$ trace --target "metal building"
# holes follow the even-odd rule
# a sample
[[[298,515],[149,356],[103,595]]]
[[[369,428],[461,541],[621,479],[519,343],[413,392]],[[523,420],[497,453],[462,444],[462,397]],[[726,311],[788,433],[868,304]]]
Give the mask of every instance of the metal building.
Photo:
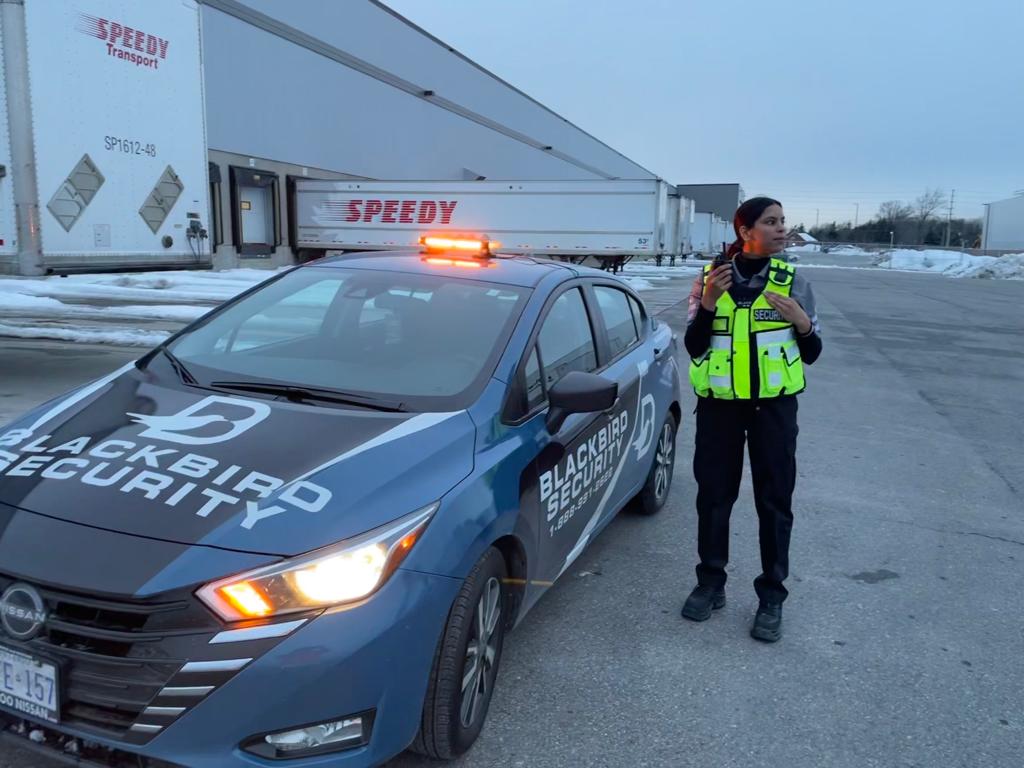
[[[298,4],[272,0],[202,0],[202,42],[213,215],[214,265],[231,266],[248,257],[268,257],[277,265],[294,260],[288,184],[295,177],[399,179],[649,179],[655,176],[375,0],[307,0]]]
[[[739,183],[728,183],[726,184],[690,184],[676,185],[679,194],[694,201],[697,213],[708,213],[713,214],[723,221],[732,222],[736,209],[744,201],[744,191]]]
[[[292,189],[296,179],[457,180],[546,180],[657,179],[654,175],[375,0],[21,0],[0,5],[0,272],[35,274],[74,271],[287,264],[296,260]]]

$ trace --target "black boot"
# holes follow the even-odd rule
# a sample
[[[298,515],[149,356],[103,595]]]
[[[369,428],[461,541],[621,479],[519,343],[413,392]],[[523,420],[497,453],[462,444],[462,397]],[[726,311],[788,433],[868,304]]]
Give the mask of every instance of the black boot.
[[[725,589],[721,587],[717,588],[705,585],[698,585],[691,592],[682,608],[681,615],[686,618],[695,621],[705,621],[711,616],[712,610],[721,609],[726,603]]]
[[[755,616],[754,623],[750,633],[753,638],[766,642],[776,642],[782,637],[782,603],[769,603],[761,602]]]

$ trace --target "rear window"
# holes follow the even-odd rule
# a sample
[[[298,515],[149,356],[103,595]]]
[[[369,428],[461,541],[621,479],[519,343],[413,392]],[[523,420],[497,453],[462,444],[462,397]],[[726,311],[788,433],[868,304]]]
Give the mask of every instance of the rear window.
[[[431,275],[320,267],[295,270],[230,306],[179,339],[169,348],[203,384],[219,380],[281,383],[329,389],[402,402],[411,410],[457,409],[466,407],[492,372],[525,301],[528,289]]]

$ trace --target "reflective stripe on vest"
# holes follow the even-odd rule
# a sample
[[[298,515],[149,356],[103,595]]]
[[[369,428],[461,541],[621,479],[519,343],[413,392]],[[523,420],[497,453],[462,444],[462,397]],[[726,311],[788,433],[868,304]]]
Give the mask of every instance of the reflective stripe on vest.
[[[802,363],[793,326],[782,318],[764,296],[765,290],[789,297],[796,269],[784,261],[772,258],[769,264],[769,278],[764,289],[748,307],[739,307],[727,291],[717,301],[710,347],[701,357],[691,360],[689,375],[697,396],[725,399],[751,399],[754,389],[750,382],[751,353],[758,355],[758,395],[761,400],[803,391],[805,383]],[[704,271],[705,281],[712,265],[706,265]]]

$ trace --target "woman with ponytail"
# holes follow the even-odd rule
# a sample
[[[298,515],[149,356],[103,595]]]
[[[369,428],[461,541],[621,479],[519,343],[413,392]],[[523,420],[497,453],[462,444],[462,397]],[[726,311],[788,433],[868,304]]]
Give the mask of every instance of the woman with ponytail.
[[[760,602],[751,631],[753,638],[772,643],[781,637],[782,605],[788,593],[783,583],[788,574],[788,553],[793,517],[791,503],[796,478],[797,394],[804,389],[804,367],[816,361],[822,348],[812,291],[806,279],[781,257],[787,235],[781,202],[760,196],[742,203],[734,217],[735,240],[724,257],[707,266],[694,285],[685,344],[691,359],[690,379],[697,396],[694,468],[697,483],[698,549],[697,584],[683,605],[682,616],[700,622],[725,605],[726,565],[728,561],[729,520],[742,480],[744,444],[749,454],[759,529],[762,572],[753,583]]]

